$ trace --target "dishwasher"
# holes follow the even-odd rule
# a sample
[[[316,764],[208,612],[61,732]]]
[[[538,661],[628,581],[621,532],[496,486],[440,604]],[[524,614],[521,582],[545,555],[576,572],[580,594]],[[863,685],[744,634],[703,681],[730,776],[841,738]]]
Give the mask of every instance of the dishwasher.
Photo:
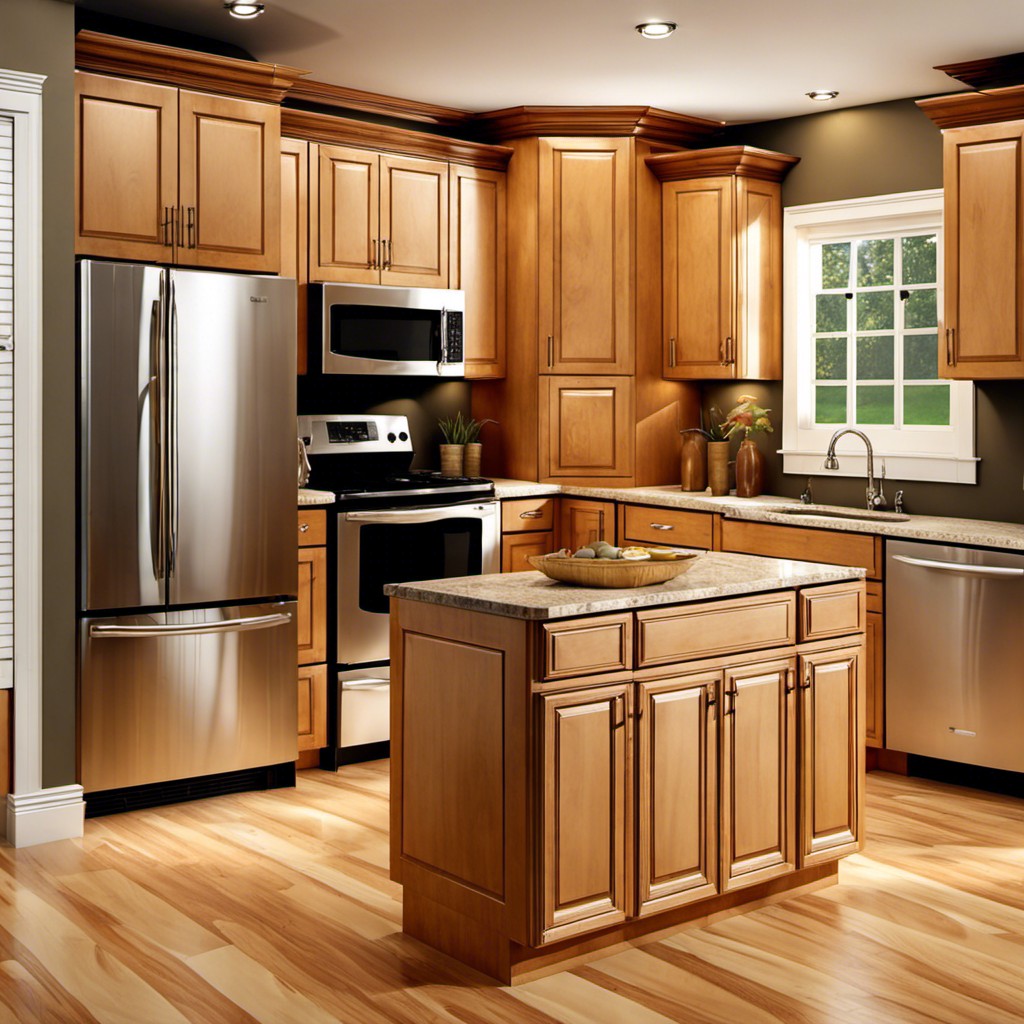
[[[888,539],[886,546],[886,747],[906,753],[1024,773],[1024,553]]]

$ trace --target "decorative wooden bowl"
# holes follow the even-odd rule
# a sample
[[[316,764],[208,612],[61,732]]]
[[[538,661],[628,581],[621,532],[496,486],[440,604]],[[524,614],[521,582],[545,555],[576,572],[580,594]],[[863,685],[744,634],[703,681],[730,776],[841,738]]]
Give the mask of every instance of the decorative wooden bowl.
[[[565,583],[583,586],[607,588],[633,588],[663,583],[681,574],[693,565],[699,553],[695,552],[678,552],[674,559],[636,561],[615,559],[589,559],[549,556],[529,556],[528,561],[532,566],[552,579]]]

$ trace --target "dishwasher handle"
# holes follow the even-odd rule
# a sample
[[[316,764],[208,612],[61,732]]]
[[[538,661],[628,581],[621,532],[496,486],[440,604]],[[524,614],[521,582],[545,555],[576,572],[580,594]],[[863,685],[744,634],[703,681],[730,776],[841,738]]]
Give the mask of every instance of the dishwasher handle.
[[[913,566],[991,578],[1024,578],[1024,568],[976,565],[964,563],[957,563],[928,559],[922,559],[904,555],[894,554],[893,559],[902,563]]]

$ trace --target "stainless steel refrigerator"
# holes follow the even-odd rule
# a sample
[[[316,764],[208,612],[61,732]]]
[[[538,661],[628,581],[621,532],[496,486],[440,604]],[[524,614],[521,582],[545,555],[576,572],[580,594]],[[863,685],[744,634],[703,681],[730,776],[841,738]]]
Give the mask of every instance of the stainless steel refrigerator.
[[[290,762],[296,758],[295,331],[295,286],[292,280],[91,261],[80,262],[80,499],[79,742],[80,780],[88,794]]]

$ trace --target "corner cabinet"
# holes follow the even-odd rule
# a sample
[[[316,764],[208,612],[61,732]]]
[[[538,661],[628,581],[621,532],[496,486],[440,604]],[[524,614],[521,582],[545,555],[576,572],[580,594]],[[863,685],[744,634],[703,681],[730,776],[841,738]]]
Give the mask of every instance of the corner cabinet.
[[[779,379],[781,375],[781,301],[782,297],[781,180],[799,158],[741,146],[650,156],[646,164],[662,182],[663,225],[663,376],[668,379]]]
[[[197,92],[76,71],[76,254],[170,263],[189,266],[278,273],[280,261],[280,110],[276,105]]]

